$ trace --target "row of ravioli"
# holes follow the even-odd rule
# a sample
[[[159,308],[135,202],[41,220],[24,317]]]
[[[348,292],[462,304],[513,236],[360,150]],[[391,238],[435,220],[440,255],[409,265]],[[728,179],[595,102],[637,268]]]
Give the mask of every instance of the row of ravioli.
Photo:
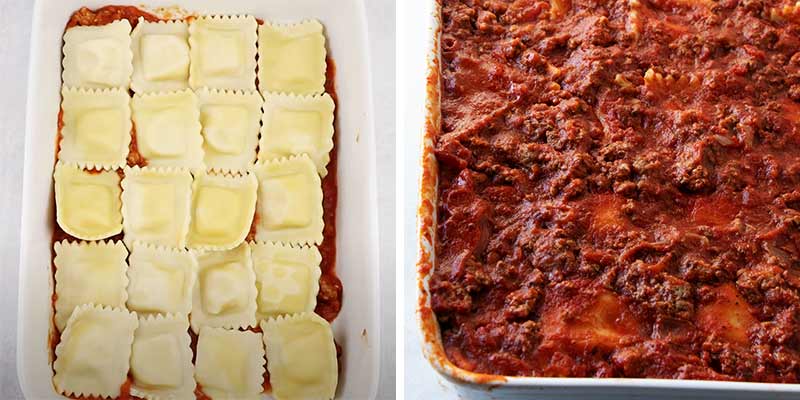
[[[257,398],[262,390],[264,355],[260,334],[245,329],[261,326],[273,395],[276,399],[312,398],[328,399],[333,397],[337,380],[336,350],[330,326],[325,320],[313,313],[316,303],[321,256],[315,247],[286,245],[275,243],[245,243],[228,251],[205,251],[179,250],[136,242],[127,247],[121,242],[62,242],[54,244],[56,273],[55,322],[62,334],[56,353],[54,384],[61,393],[68,395],[118,396],[129,370],[132,378],[132,394],[145,398],[194,398],[195,378],[205,394],[215,398]],[[188,327],[198,336],[194,367]]]
[[[68,321],[67,327],[56,350],[53,384],[59,392],[68,396],[99,398],[118,398],[130,374],[130,394],[148,400],[171,399],[195,399],[198,385],[206,397],[217,399],[257,400],[262,398],[265,372],[268,371],[273,397],[278,400],[305,399],[330,399],[334,397],[338,377],[336,349],[330,325],[314,313],[304,313],[264,320],[260,325],[261,332],[202,327],[197,337],[196,353],[192,351],[186,315],[143,316],[122,309],[86,304],[77,308]]]
[[[118,170],[87,170],[73,164],[57,163],[54,172],[57,223],[65,232],[78,239],[89,240],[105,239],[123,232],[126,244],[135,241],[176,248],[227,250],[242,244],[254,227],[254,238],[259,241],[273,241],[291,244],[321,244],[323,237],[323,196],[321,181],[313,162],[306,154],[257,164],[244,174],[228,174],[172,168],[128,167]]]
[[[66,86],[77,88],[121,88],[143,93],[206,87],[215,89],[256,90],[256,77],[260,92],[290,93],[309,95],[323,93],[326,76],[326,49],[322,25],[316,19],[289,24],[267,22],[260,25],[252,15],[240,16],[202,16],[185,20],[150,21],[139,18],[133,31],[130,21],[124,19],[100,26],[77,26],[69,28],[64,35],[62,80]]]
[[[137,152],[145,161],[148,166],[214,170],[224,172],[243,172],[256,163],[304,153],[311,157],[320,175],[324,177],[327,173],[326,167],[333,144],[334,101],[327,93],[313,96],[302,96],[266,93],[263,97],[256,91],[239,91],[202,88],[194,92],[188,89],[131,96],[123,89],[76,89],[64,85],[62,92],[62,128],[58,159],[86,168],[107,169],[118,168],[129,164],[131,142],[135,139]]]

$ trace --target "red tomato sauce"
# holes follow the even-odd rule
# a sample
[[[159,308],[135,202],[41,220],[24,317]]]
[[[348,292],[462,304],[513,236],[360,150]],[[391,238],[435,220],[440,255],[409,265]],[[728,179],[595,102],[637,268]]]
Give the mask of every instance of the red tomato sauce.
[[[439,324],[445,353],[454,364],[470,371],[494,375],[700,379],[800,383],[800,142],[800,8],[775,0],[684,1],[680,0],[442,0],[441,71],[441,129],[434,141],[439,166],[436,262],[430,282],[431,305]]]

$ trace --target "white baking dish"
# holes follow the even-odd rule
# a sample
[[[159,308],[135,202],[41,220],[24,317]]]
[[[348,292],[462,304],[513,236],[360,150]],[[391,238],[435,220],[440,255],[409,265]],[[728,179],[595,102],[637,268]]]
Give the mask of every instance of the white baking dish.
[[[343,307],[333,326],[335,338],[343,348],[337,399],[371,399],[375,397],[379,375],[379,344],[378,247],[375,160],[369,63],[364,5],[362,0],[225,0],[153,0],[147,2],[148,8],[178,6],[192,13],[251,14],[264,20],[293,21],[311,17],[317,18],[324,24],[329,52],[337,66],[336,87],[339,100],[337,118],[338,136],[338,170],[337,271],[344,288]],[[105,5],[141,5],[143,0],[38,0],[34,8],[28,92],[21,242],[17,364],[19,381],[25,396],[30,399],[55,399],[62,398],[53,391],[48,336],[50,330],[52,285],[50,268],[53,203],[52,174],[60,95],[62,34],[72,12],[83,6],[95,8]]]
[[[454,384],[457,390],[466,399],[481,399],[591,398],[596,399],[641,398],[647,399],[674,398],[735,399],[739,398],[758,399],[800,399],[800,384],[775,384],[715,381],[649,379],[516,377],[479,374],[461,369],[448,360],[443,349],[438,323],[430,305],[429,279],[436,260],[435,247],[437,220],[436,210],[437,198],[437,162],[433,152],[433,140],[440,130],[440,62],[439,42],[441,34],[441,9],[439,0],[430,0],[428,64],[428,85],[426,93],[426,114],[423,125],[420,129],[422,133],[420,152],[421,169],[419,206],[417,216],[418,239],[417,282],[417,317],[421,332],[423,353],[436,371]]]

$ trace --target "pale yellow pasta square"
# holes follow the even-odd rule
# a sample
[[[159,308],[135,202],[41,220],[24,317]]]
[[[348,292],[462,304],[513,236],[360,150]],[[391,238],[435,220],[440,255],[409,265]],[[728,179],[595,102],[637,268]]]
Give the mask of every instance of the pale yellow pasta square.
[[[64,86],[62,90],[62,105],[63,115],[62,140],[60,141],[58,157],[60,161],[77,164],[82,167],[104,169],[117,168],[125,165],[131,139],[131,125],[130,99],[126,91],[119,89],[91,90],[71,88]]]
[[[203,87],[219,89],[255,90],[256,68],[257,21],[251,16],[203,16],[192,21],[189,27],[189,36],[191,58],[189,84],[194,90]]]
[[[263,375],[265,371],[264,349],[259,333],[247,331],[243,332],[232,330],[204,327],[199,334],[197,347],[196,366],[196,378],[204,393],[214,399],[256,400],[261,398]]]
[[[140,17],[136,27],[131,35],[133,55],[133,74],[131,84],[132,89],[138,93],[181,90],[189,87],[188,83],[190,59],[188,37],[188,23],[181,21],[167,21],[149,22]]]
[[[257,241],[276,241],[297,244],[318,244],[322,241],[323,217],[321,181],[314,164],[307,155],[297,156],[256,165],[254,171],[258,179],[259,188],[258,193],[256,236]]]
[[[182,91],[141,94],[136,94],[131,102],[132,113],[139,153],[144,157],[149,167],[173,167],[195,169],[204,169],[201,129],[197,99],[191,90],[186,89]]]
[[[242,243],[249,232],[254,216],[258,185],[254,176],[249,173],[240,176],[226,175],[213,175],[200,172],[195,175],[192,191],[192,202],[191,221],[188,238],[188,244],[190,248],[223,250],[232,248]]]
[[[197,261],[195,256],[192,252],[182,249],[155,246],[135,241],[130,248],[128,275],[129,280],[127,305],[129,309],[143,314],[168,313],[177,313],[188,314],[192,307],[192,291],[195,283],[197,271]]]
[[[263,93],[271,92],[280,93],[290,93],[302,95],[310,95],[324,92],[324,86],[326,78],[326,59],[325,38],[323,34],[323,27],[317,20],[309,20],[300,23],[284,25],[267,23],[259,27],[259,90]]]
[[[59,393],[72,397],[116,397],[120,395],[120,389],[126,379],[130,365],[129,361],[134,332],[138,324],[136,314],[122,309],[103,307],[92,304],[85,304],[75,309],[67,323],[55,352],[53,384]]]
[[[326,166],[330,159],[329,154],[333,147],[334,102],[328,94],[313,96],[301,97],[289,95],[266,94],[259,146],[259,161],[265,161],[303,154],[307,154],[315,163],[318,173],[323,177],[327,175]]]
[[[316,305],[316,299],[319,289],[320,268],[321,256],[318,249],[313,246],[291,246],[279,243],[251,243],[253,264],[256,275],[256,284],[258,289],[257,312],[259,320],[286,314],[313,311]]]
[[[203,88],[197,91],[200,108],[200,117],[202,128],[205,163],[208,169],[224,172],[232,171],[243,172],[253,165],[256,157],[256,151],[260,126],[262,99],[258,92],[252,91],[225,91]]]
[[[131,40],[130,36],[131,28],[129,21],[122,19],[100,26],[77,26],[67,29],[64,35],[64,44],[63,51],[64,55],[62,76],[64,85],[72,87],[85,88],[121,88],[125,89],[129,87],[132,70],[132,63]]]
[[[85,240],[97,240],[109,237],[121,232],[122,226],[120,178],[116,171],[86,171],[75,165],[68,165],[60,162],[56,165],[54,174],[57,221],[60,227],[67,233],[77,238]]]
[[[261,322],[268,363],[268,368],[274,397],[278,400],[303,399],[333,399],[338,379],[338,369],[335,345],[331,328],[327,321],[313,313],[302,313],[284,317],[279,317]]]
[[[190,218],[191,189],[192,175],[185,170],[132,167],[125,169],[125,177],[122,182],[123,224],[126,244],[137,241],[173,247],[185,247]]]
[[[198,266],[197,278],[192,296],[193,300],[191,318],[192,331],[199,332],[201,327],[205,326],[237,329],[256,325],[256,300],[257,292],[250,248],[246,242],[233,250],[203,252],[197,256]]]
[[[194,399],[194,390],[196,386],[192,361],[191,340],[188,333],[189,322],[186,316],[182,314],[168,314],[139,318],[139,326],[135,332],[131,353],[131,374],[132,378],[131,394],[148,400],[171,399]]]
[[[55,325],[61,332],[66,327],[67,321],[75,308],[82,304],[91,303],[107,306],[124,308],[127,298],[126,290],[128,283],[126,273],[128,266],[126,262],[128,252],[125,246],[120,242],[80,242],[70,243],[65,240],[54,244],[55,286],[55,292],[57,296],[55,304]]]

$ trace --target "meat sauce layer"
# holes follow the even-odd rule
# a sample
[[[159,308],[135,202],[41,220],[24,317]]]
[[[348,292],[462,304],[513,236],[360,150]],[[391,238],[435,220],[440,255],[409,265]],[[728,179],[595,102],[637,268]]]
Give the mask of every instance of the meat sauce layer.
[[[435,152],[440,166],[436,264],[430,284],[432,306],[440,325],[446,355],[458,366],[474,372],[523,376],[623,377],[793,382],[800,381],[800,130],[800,8],[775,0],[480,0],[442,0],[441,75],[441,132],[435,139]]]

